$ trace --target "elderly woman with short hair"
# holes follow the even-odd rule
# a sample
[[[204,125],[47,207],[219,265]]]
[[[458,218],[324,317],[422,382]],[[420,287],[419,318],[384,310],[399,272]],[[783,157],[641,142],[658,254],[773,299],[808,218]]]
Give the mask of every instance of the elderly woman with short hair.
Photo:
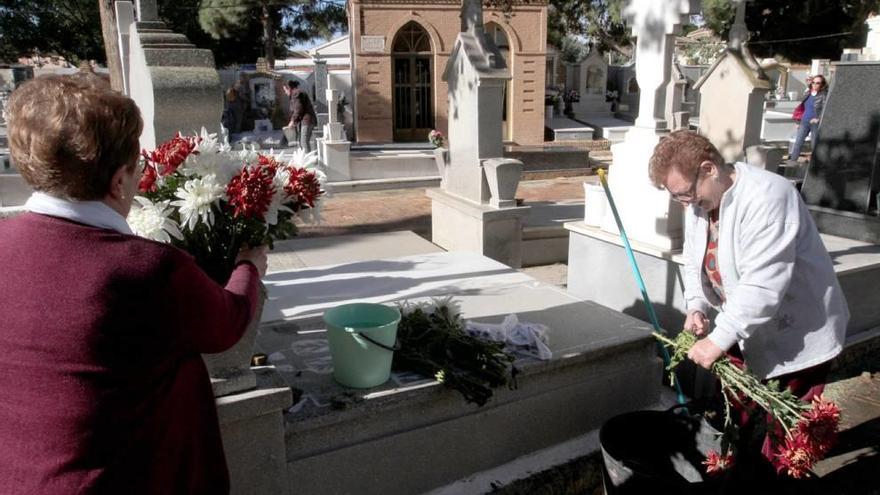
[[[707,369],[726,352],[761,379],[774,379],[805,401],[822,392],[831,361],[843,348],[849,312],[831,260],[809,211],[795,188],[783,177],[743,163],[727,164],[709,140],[692,131],[675,131],[656,146],[648,168],[653,185],[667,190],[673,199],[685,206],[684,284],[687,313],[684,329],[706,337],[696,343],[687,357]],[[719,311],[711,330],[708,318],[710,307]],[[769,444],[764,443],[765,455],[770,455]]]
[[[125,220],[139,181],[138,154],[142,120],[134,101],[112,90],[96,75],[40,77],[21,86],[9,100],[9,141],[13,160],[35,192],[25,205],[28,212],[0,223],[0,302],[0,426],[0,492],[54,494],[87,493],[227,493],[229,483],[212,390],[200,353],[221,352],[238,341],[256,311],[259,279],[267,267],[264,247],[241,251],[236,268],[225,287],[219,286],[197,267],[192,257],[174,247],[133,236]]]

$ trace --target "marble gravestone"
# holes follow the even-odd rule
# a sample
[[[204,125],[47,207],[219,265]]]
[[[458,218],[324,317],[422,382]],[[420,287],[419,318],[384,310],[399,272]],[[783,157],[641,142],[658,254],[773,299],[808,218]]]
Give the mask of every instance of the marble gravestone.
[[[590,52],[589,56],[581,62],[579,70],[579,101],[573,104],[576,116],[583,118],[590,116],[611,116],[611,103],[606,101],[606,92],[608,73],[608,66],[598,49],[594,47]]]
[[[492,40],[484,34],[481,0],[463,0],[461,29],[443,72],[443,80],[447,82],[450,113],[448,159],[440,163],[442,180],[440,189],[431,189],[426,192],[432,201],[432,241],[445,249],[475,251],[514,268],[522,264],[522,224],[531,207],[516,207],[515,193],[522,169],[522,162],[503,157],[501,110],[505,85],[511,76],[505,60]]]
[[[189,133],[196,132],[204,126],[209,132],[219,132],[223,106],[223,94],[218,73],[215,67],[213,54],[210,50],[197,48],[183,35],[172,31],[159,19],[155,0],[137,0],[138,17],[129,30],[129,72],[128,83],[129,95],[136,103],[141,111],[144,122],[144,128],[140,138],[141,148],[152,149],[178,132]]]
[[[802,189],[803,196],[812,209],[821,231],[839,236],[876,243],[880,243],[880,221],[877,217],[877,195],[880,190],[880,102],[880,61],[835,62],[835,75],[820,125],[819,134]]]

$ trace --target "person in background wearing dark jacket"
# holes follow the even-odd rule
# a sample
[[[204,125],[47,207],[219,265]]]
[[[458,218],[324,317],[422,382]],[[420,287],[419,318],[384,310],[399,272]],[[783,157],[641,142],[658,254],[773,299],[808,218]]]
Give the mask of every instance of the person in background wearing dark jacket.
[[[317,118],[311,100],[305,92],[300,90],[298,81],[288,81],[287,85],[284,89],[290,100],[290,106],[291,118],[287,128],[297,128],[297,138],[299,146],[307,152],[311,151],[310,141],[313,130],[317,122]]]
[[[803,101],[804,107],[804,112],[799,125],[795,142],[789,156],[789,161],[797,161],[800,155],[801,149],[808,135],[812,136],[811,148],[814,149],[818,140],[818,132],[819,124],[828,94],[827,87],[827,83],[824,76],[820,75],[812,76],[809,90]]]
[[[266,248],[243,249],[226,287],[221,287],[200,270],[190,255],[174,247],[132,235],[126,221],[141,174],[138,159],[142,118],[133,100],[113,90],[95,75],[43,76],[21,86],[10,98],[8,135],[11,154],[22,175],[35,191],[24,207],[29,211],[0,222],[0,322],[0,494],[221,494],[229,492],[229,480],[211,384],[200,354],[225,351],[239,340],[256,311],[260,278],[266,269]]]

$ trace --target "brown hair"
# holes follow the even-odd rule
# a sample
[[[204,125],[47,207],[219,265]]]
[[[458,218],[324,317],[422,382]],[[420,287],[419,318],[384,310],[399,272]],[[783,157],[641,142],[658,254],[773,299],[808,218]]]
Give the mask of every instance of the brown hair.
[[[36,190],[75,200],[100,200],[108,193],[113,174],[122,166],[134,164],[139,152],[139,138],[143,125],[139,110],[133,100],[111,89],[105,81],[96,75],[82,73],[69,76],[46,75],[25,83],[11,94],[8,105],[8,133],[11,156],[24,179]]]
[[[661,141],[655,148],[649,163],[649,177],[655,187],[662,188],[670,171],[673,167],[685,176],[695,175],[701,163],[705,161],[711,161],[720,167],[724,165],[724,161],[716,147],[705,137],[695,132],[687,130],[679,130],[671,133]]]
[[[827,86],[827,81],[824,75],[818,74],[820,75],[813,76],[811,83],[816,81],[817,78],[821,78],[822,85],[822,89],[825,89]]]

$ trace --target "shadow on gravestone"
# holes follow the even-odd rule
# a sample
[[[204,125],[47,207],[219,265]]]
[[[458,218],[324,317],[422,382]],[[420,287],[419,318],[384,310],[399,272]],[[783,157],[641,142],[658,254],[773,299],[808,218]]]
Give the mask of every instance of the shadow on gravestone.
[[[870,119],[866,129],[860,134],[855,134],[853,129],[843,128],[833,132],[824,125],[820,130],[817,144],[811,160],[803,189],[804,197],[808,204],[864,214],[876,211],[877,205],[874,197],[880,185],[877,155],[878,137],[880,137],[880,113],[875,113]]]
[[[814,150],[802,190],[806,202],[811,205],[860,214],[868,214],[876,209],[876,195],[880,186],[880,165],[878,161],[878,146],[880,142],[880,85],[876,85],[880,77],[880,63],[838,63],[835,79],[829,93]]]

